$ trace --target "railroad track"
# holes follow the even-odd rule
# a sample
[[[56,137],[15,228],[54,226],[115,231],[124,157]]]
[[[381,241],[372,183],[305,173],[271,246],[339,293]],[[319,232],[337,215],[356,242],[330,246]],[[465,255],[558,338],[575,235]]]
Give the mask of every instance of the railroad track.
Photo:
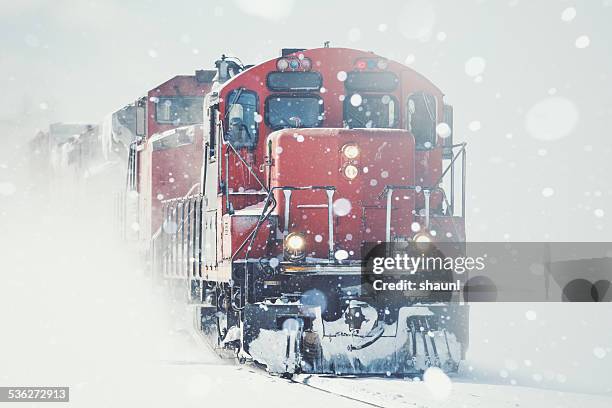
[[[210,348],[220,359],[226,362],[231,362],[237,366],[247,366],[251,368],[250,372],[259,375],[281,379],[291,384],[295,384],[315,390],[319,392],[345,399],[361,404],[365,406],[380,408],[385,408],[385,406],[374,403],[348,395],[310,384],[309,381],[313,376],[309,375],[300,380],[295,378],[284,378],[280,376],[273,376],[266,371],[264,367],[253,362],[240,363],[236,357],[232,355],[233,353],[227,350],[222,349],[211,343],[210,339],[200,330],[192,329],[192,335],[196,342]],[[216,364],[207,363],[189,362],[180,361],[176,364],[185,365],[203,365],[207,366]]]

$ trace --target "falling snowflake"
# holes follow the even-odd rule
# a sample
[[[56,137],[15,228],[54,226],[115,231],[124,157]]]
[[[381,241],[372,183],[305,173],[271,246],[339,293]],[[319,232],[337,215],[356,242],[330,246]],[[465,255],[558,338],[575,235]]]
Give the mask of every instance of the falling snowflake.
[[[587,48],[590,44],[590,38],[586,35],[581,35],[576,39],[575,44],[576,48],[582,49]]]
[[[579,115],[578,111],[574,103],[570,100],[566,98],[556,96],[543,99],[535,104],[527,113],[525,119],[525,126],[528,133],[533,137],[540,140],[550,141],[560,139],[570,134],[574,129],[578,123]]]
[[[601,359],[605,358],[607,354],[606,350],[604,348],[600,347],[596,347],[593,349],[593,353],[596,358]]]
[[[561,20],[565,22],[571,22],[576,16],[576,9],[573,7],[569,7],[565,9],[564,9],[561,14]]]
[[[348,199],[344,198],[338,198],[333,204],[333,211],[335,215],[340,216],[345,216],[349,214],[351,210],[352,206],[350,201]]]
[[[436,132],[438,136],[442,138],[446,138],[450,136],[451,134],[451,130],[450,126],[446,123],[442,122],[443,123],[439,123],[436,127]]]
[[[335,258],[340,261],[347,259],[348,259],[349,255],[347,251],[345,250],[337,250],[334,255]]]
[[[352,106],[357,107],[361,105],[362,103],[362,99],[361,95],[357,94],[353,94],[350,99],[350,102]]]
[[[472,57],[465,62],[465,71],[468,76],[472,77],[476,77],[482,74],[486,67],[486,62],[484,58],[480,57]]]
[[[554,194],[554,189],[550,187],[546,187],[542,189],[542,196],[548,198],[548,197],[552,197]]]

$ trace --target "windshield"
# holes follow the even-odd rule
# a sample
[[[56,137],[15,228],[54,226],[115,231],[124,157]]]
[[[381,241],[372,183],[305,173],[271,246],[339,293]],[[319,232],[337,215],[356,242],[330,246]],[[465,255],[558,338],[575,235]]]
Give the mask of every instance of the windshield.
[[[315,96],[296,97],[292,96],[274,96],[269,98],[266,103],[266,118],[268,123],[271,128],[276,129],[292,127],[294,128],[301,127],[319,127],[323,119],[323,108],[322,101],[319,97]]]
[[[363,96],[359,94],[354,94],[344,100],[344,122],[350,128],[392,128],[396,127],[397,118],[396,99],[388,95],[371,95]]]
[[[155,99],[156,105],[156,121],[161,124],[187,125],[190,124],[202,123],[203,117],[203,98],[197,97],[160,97]]]

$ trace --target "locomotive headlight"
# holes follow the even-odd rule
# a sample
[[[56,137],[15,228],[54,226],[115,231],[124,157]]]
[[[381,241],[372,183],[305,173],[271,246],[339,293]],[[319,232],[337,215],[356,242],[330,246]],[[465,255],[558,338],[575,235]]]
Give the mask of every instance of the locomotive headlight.
[[[357,167],[351,164],[348,165],[344,167],[344,174],[348,179],[352,180],[356,178],[359,172]]]
[[[305,255],[305,237],[300,233],[294,232],[287,235],[284,241],[284,246],[285,258],[290,261],[298,261],[304,259]]]
[[[343,146],[342,151],[343,155],[348,159],[351,160],[355,159],[359,156],[360,152],[360,150],[358,146],[354,144],[347,144]]]
[[[431,237],[428,233],[424,232],[423,232],[416,234],[414,237],[414,241],[421,244],[427,244],[432,242],[432,238]]]
[[[426,232],[420,232],[414,236],[414,240],[416,243],[416,247],[419,249],[424,251],[429,249],[430,246],[433,240],[431,236]]]

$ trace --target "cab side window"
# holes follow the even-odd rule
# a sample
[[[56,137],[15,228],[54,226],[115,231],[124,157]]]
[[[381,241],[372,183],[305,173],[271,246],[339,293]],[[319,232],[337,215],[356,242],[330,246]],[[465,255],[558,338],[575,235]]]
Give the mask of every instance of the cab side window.
[[[261,121],[261,117],[257,111],[258,102],[257,93],[240,88],[232,91],[228,94],[226,112],[227,126],[225,138],[235,148],[245,148],[252,149],[256,146],[258,138],[258,125]]]
[[[411,94],[407,102],[407,128],[414,136],[417,150],[427,150],[436,146],[436,100],[433,95],[423,92]]]

